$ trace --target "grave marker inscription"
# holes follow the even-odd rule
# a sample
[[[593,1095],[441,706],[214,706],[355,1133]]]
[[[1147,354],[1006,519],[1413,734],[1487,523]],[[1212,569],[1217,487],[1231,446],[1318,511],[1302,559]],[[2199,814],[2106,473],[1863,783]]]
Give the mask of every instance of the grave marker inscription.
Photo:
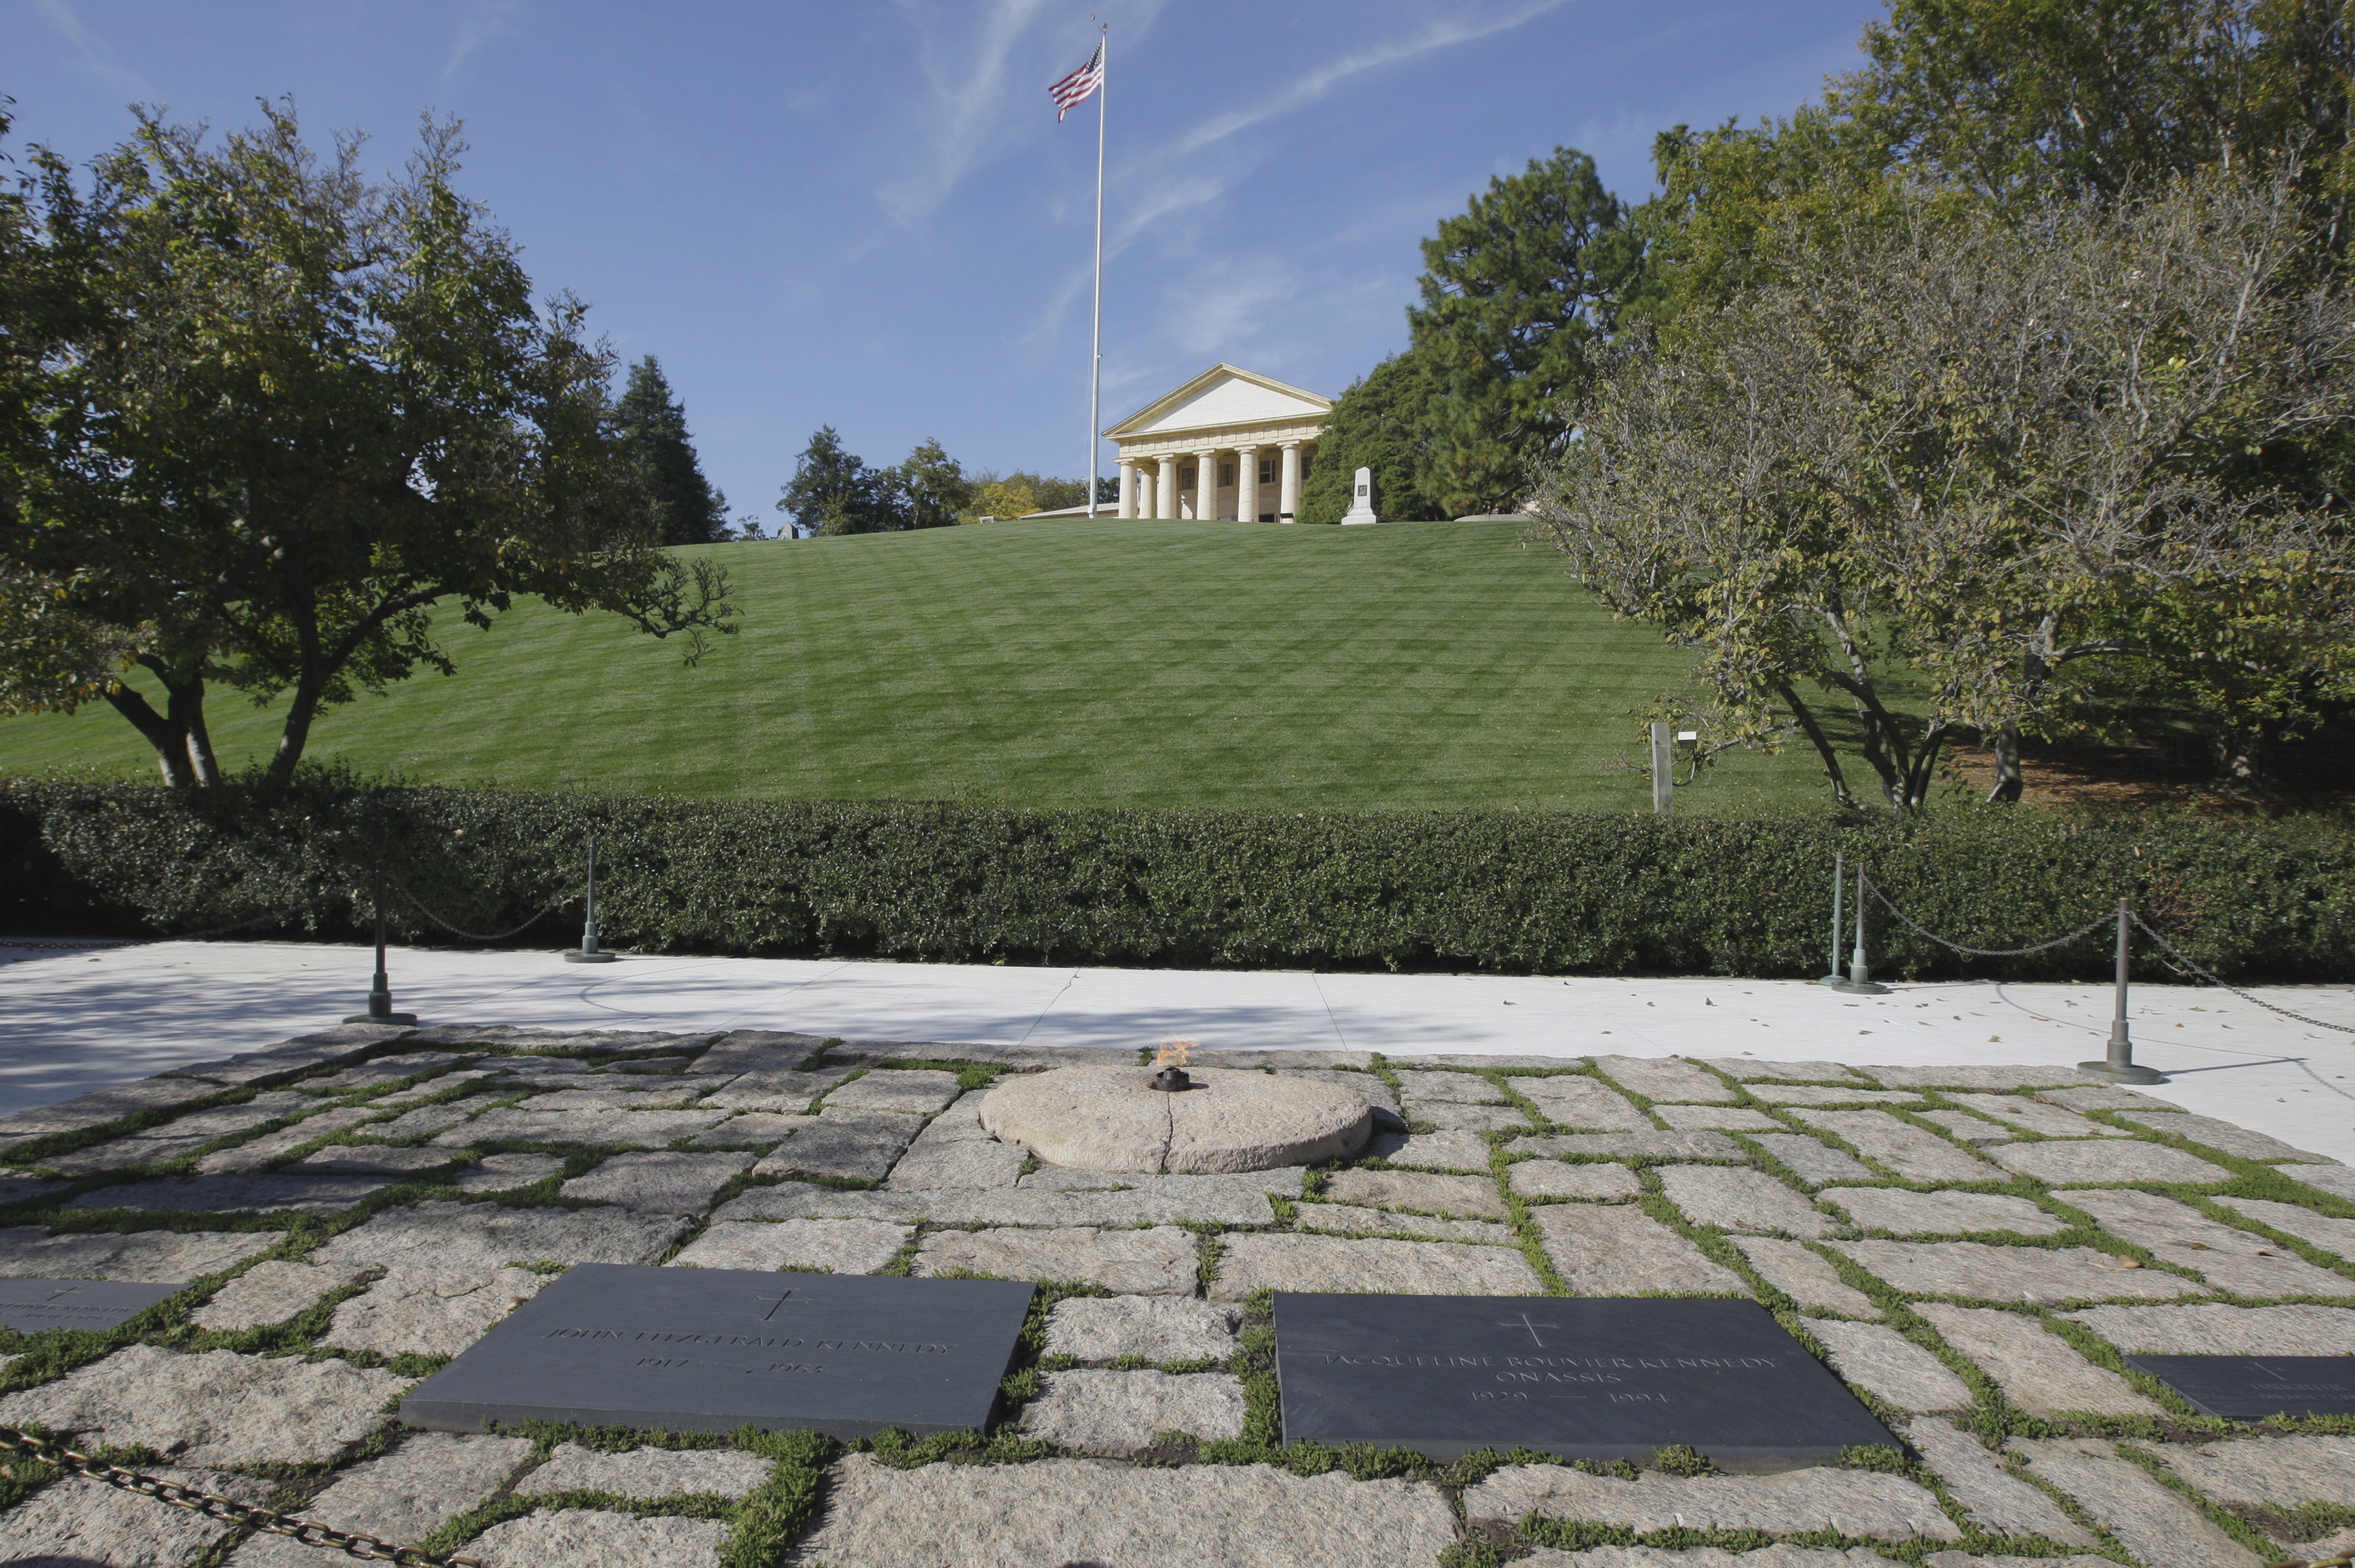
[[[112,1328],[134,1314],[185,1289],[186,1284],[12,1277],[0,1279],[0,1324],[25,1333],[55,1329],[99,1330]]]
[[[1284,1438],[1405,1447],[1444,1460],[1484,1447],[1525,1447],[1571,1460],[1646,1460],[1659,1447],[1687,1444],[1729,1472],[1763,1473],[1836,1462],[1844,1447],[1897,1442],[1859,1400],[1754,1302],[1731,1299],[1471,1298],[1277,1293],[1273,1306]]]
[[[2125,1357],[2128,1365],[2158,1379],[2206,1414],[2251,1423],[2284,1413],[2292,1416],[2355,1414],[2355,1356],[2272,1357],[2134,1354]]]
[[[573,1268],[404,1398],[400,1417],[412,1427],[477,1431],[485,1418],[507,1424],[529,1419],[674,1430],[812,1429],[840,1438],[866,1436],[892,1426],[914,1436],[985,1427],[1035,1289],[1026,1282],[858,1277],[591,1264]]]

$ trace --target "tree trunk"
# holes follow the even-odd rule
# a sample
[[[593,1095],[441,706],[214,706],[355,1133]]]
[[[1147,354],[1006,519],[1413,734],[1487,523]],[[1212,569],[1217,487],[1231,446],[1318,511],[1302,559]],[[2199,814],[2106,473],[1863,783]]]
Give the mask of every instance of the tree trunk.
[[[272,789],[283,789],[290,783],[306,745],[308,733],[319,709],[323,684],[305,680],[298,682],[293,690],[285,724],[267,775],[267,782]]]
[[[1838,804],[1854,808],[1856,801],[1847,783],[1836,752],[1811,710],[1788,683],[1785,683],[1777,686],[1778,694],[1793,713],[1816,747],[1824,765]]]
[[[200,677],[184,694],[176,691],[172,694],[172,708],[184,717],[188,760],[197,788],[218,788],[222,780],[204,715],[205,687]]]
[[[184,718],[158,714],[140,692],[118,683],[106,693],[106,700],[135,727],[155,750],[159,769],[166,785],[175,789],[189,789],[195,782],[189,764],[188,738]]]
[[[1996,768],[1996,784],[1987,798],[1987,802],[2019,802],[2025,789],[2019,755],[2019,731],[2016,722],[2007,720],[1999,727],[1993,739]]]

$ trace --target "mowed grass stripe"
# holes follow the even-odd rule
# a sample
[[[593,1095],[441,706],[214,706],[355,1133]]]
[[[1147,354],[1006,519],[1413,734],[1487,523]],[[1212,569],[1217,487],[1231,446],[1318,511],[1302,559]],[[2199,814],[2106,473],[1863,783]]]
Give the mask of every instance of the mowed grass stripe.
[[[524,604],[485,635],[460,627],[448,638],[458,675],[426,675],[328,714],[314,729],[311,756],[424,781],[712,797],[961,799],[1012,804],[1372,809],[1479,806],[1637,810],[1649,800],[1646,781],[1609,765],[1643,748],[1634,710],[1680,683],[1685,660],[1647,628],[1614,620],[1509,524],[1393,524],[1360,529],[1100,521],[998,524],[908,535],[709,547],[733,573],[745,627],[694,670],[612,617],[575,618]],[[101,705],[78,715],[0,722],[0,766],[13,772],[82,768],[105,775],[152,773],[152,761],[127,724]],[[1811,757],[1742,757],[1681,803],[1690,808],[1821,800]],[[268,755],[278,715],[223,691],[209,709],[218,747],[231,765]]]

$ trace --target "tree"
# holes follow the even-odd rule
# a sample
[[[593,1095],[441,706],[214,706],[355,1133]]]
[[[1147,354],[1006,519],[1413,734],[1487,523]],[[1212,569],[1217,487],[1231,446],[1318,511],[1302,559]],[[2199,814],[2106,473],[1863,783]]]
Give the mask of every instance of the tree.
[[[1568,431],[1562,410],[1584,395],[1592,351],[1613,326],[1620,297],[1641,275],[1642,248],[1622,225],[1623,205],[1603,186],[1590,156],[1560,147],[1518,177],[1494,179],[1461,216],[1444,220],[1423,247],[1422,304],[1409,313],[1412,351],[1444,397],[1432,408],[1428,469],[1420,487],[1444,515],[1515,510],[1527,494],[1530,464],[1560,443]]]
[[[648,354],[632,367],[615,412],[622,437],[634,464],[649,512],[650,531],[662,544],[674,546],[712,543],[729,536],[726,496],[712,487],[702,471],[687,427],[683,406],[677,400],[654,355]]]
[[[1545,477],[1540,514],[1578,577],[1617,611],[1653,621],[1697,652],[1712,744],[1771,745],[1796,730],[1817,747],[1836,799],[1855,803],[1819,701],[1849,706],[1885,800],[1907,811],[1925,801],[1943,745],[1960,729],[2006,742],[2004,794],[2017,795],[2019,731],[2097,724],[2104,683],[2162,677],[2177,694],[2203,694],[2209,717],[2225,733],[2312,721],[2323,705],[2355,695],[2355,546],[2342,501],[2277,482],[2267,450],[2345,429],[2355,408],[2355,313],[2342,291],[2303,271],[2295,193],[2212,176],[2113,206],[2052,201],[2023,222],[1982,202],[1957,215],[1937,192],[1913,194],[1901,222],[1852,232],[1837,247],[1785,239],[1784,279],[1683,323],[1677,342],[1625,348]]]
[[[1423,490],[1431,469],[1432,414],[1442,397],[1433,386],[1427,362],[1411,352],[1391,356],[1343,393],[1322,426],[1315,462],[1303,484],[1298,520],[1305,524],[1337,524],[1350,507],[1353,475],[1359,466],[1372,469],[1379,513],[1388,518],[1418,519],[1452,516]]]
[[[429,122],[401,178],[384,185],[362,177],[356,138],[322,164],[304,143],[291,106],[264,104],[262,123],[208,148],[204,133],[142,112],[136,136],[98,161],[86,194],[62,161],[37,148],[0,291],[14,313],[28,292],[48,302],[23,317],[47,336],[37,370],[15,378],[31,411],[0,454],[0,584],[13,636],[0,703],[69,710],[94,687],[154,744],[165,779],[177,784],[217,782],[202,708],[212,683],[288,703],[268,782],[289,781],[322,709],[451,661],[434,636],[435,607],[479,628],[526,593],[571,612],[610,609],[659,638],[685,632],[693,663],[708,630],[734,630],[723,571],[683,567],[646,535],[613,424],[610,356],[582,340],[582,306],[561,296],[540,314],[510,239],[452,187],[461,145],[454,126]],[[71,645],[79,656],[23,659],[26,607],[47,597],[50,653]],[[164,691],[163,711],[123,678],[133,662]],[[101,682],[87,679],[88,654],[101,649],[115,665]]]
[[[904,525],[888,474],[867,467],[862,459],[847,451],[833,426],[820,427],[798,458],[793,478],[784,487],[776,509],[789,514],[799,525],[819,535],[831,535],[894,531]]]
[[[949,456],[936,439],[929,438],[913,449],[907,459],[890,471],[890,482],[908,528],[924,528],[954,525],[975,501],[978,486],[964,475],[960,463]]]

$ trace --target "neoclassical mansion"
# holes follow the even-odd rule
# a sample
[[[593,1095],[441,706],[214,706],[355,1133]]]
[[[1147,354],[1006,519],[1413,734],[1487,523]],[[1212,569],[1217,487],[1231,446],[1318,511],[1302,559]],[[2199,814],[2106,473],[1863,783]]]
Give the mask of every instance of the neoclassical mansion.
[[[1118,445],[1120,486],[1116,514],[1122,518],[1251,520],[1290,523],[1297,516],[1303,480],[1311,465],[1331,399],[1221,362],[1103,432]]]

